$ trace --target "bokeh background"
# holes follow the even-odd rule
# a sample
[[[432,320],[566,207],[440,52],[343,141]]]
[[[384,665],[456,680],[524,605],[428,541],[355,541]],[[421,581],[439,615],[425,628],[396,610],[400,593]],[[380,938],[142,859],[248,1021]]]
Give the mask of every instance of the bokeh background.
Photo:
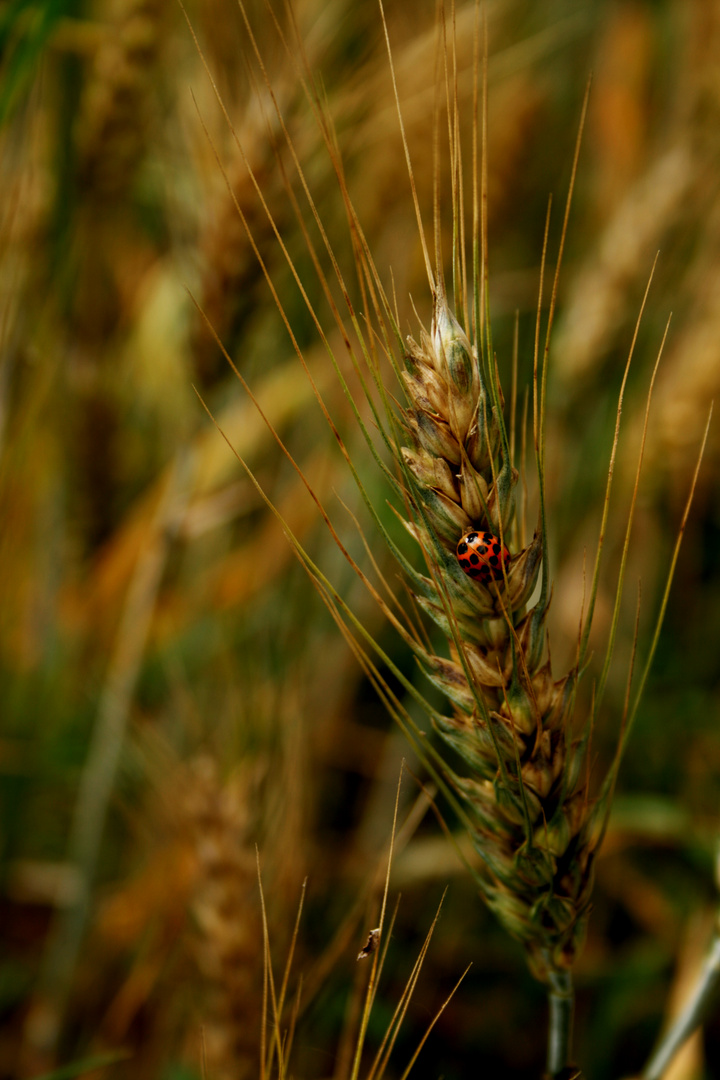
[[[537,1077],[543,1069],[545,994],[526,972],[520,949],[498,929],[421,795],[423,774],[295,557],[279,525],[203,408],[195,389],[314,559],[405,673],[420,676],[347,566],[294,472],[259,418],[194,304],[199,304],[359,560],[368,565],[362,538],[402,594],[295,353],[259,263],[265,265],[313,374],[379,508],[387,499],[262,204],[264,199],[324,326],[333,324],[285,185],[297,194],[312,240],[325,258],[240,8],[230,0],[185,0],[188,17],[262,194],[262,201],[228,127],[182,10],[174,0],[7,0],[0,24],[0,1077],[36,1077],[61,1067],[113,1080],[240,1080],[258,1073],[263,955],[255,845],[259,852],[275,974],[280,981],[305,877],[308,882],[289,991],[298,1004],[291,1073],[303,1077],[346,1077],[364,968],[354,960],[375,920],[401,759],[408,758],[390,900],[402,895],[367,1043],[371,1060],[446,888],[443,909],[387,1076],[400,1076],[423,1032],[469,962],[473,966],[424,1047],[415,1075]],[[720,5],[704,0],[489,0],[489,243],[494,340],[506,388],[518,312],[520,400],[530,377],[544,215],[553,193],[550,259],[554,258],[586,80],[594,74],[551,351],[547,455],[554,585],[551,644],[556,672],[572,662],[583,589],[583,559],[594,552],[622,370],[655,254],[660,254],[629,377],[595,638],[599,664],[608,627],[649,379],[670,311],[673,318],[656,385],[617,653],[593,747],[598,777],[611,761],[620,724],[639,577],[643,580],[639,656],[646,655],[710,402],[720,382]],[[713,424],[652,674],[627,753],[603,853],[586,949],[578,965],[577,1057],[592,1080],[633,1074],[697,971],[717,906],[714,863],[718,824],[720,625],[719,427]],[[373,1],[301,0],[295,10],[309,65],[333,119],[349,187],[383,281],[394,290],[404,328],[413,334],[430,309],[378,9]],[[246,12],[278,105],[349,287],[356,290],[352,251],[336,177],[294,65],[280,43],[269,10],[258,0]],[[437,38],[435,4],[387,2],[387,18],[420,203],[431,223]],[[472,123],[473,6],[457,5],[458,91],[466,138]],[[679,1064],[674,1079],[720,1076],[720,1022],[713,1019]],[[449,196],[448,152],[440,148],[442,206]]]

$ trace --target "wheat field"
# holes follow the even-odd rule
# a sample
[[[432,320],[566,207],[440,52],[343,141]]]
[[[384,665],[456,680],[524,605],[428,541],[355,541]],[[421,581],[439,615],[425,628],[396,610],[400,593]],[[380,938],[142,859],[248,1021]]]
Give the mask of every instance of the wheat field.
[[[109,1080],[392,1077],[541,1076],[546,1065],[547,979],[572,959],[575,989],[573,1058],[590,1080],[639,1076],[660,1032],[696,982],[717,915],[720,514],[718,421],[711,423],[659,636],[652,642],[712,400],[720,384],[719,9],[701,0],[502,0],[452,5],[300,0],[293,6],[198,0],[7,0],[0,24],[0,1079],[91,1076]],[[491,688],[481,700],[510,722],[504,765],[544,791],[533,816],[535,843],[548,849],[548,813],[577,793],[575,906],[558,931],[556,959],[527,924],[538,895],[518,880],[513,901],[482,903],[483,845],[434,762],[459,763],[418,703],[446,716],[449,669],[422,657],[466,667],[462,701],[480,710],[467,641]],[[577,664],[579,629],[586,615],[622,385],[622,418],[594,610],[561,763],[554,733],[541,770],[534,755],[537,704],[519,743],[505,680],[486,666],[527,647],[518,620],[489,646],[473,616],[427,619],[413,583],[429,574],[443,603],[481,594],[452,560],[465,523],[482,520],[509,547],[508,582],[490,585],[497,627],[533,539],[543,487],[547,576],[523,582],[548,603],[534,648],[550,650],[553,686]],[[505,396],[473,459],[475,482],[459,481],[472,415],[453,446],[416,435],[428,393],[453,432],[467,392],[448,402],[443,358],[460,340],[493,330],[482,370]],[[591,818],[622,737],[629,667],[636,687],[649,650],[655,650],[596,852]],[[683,1080],[719,1075],[720,1023],[713,1013],[664,1075]],[[533,446],[533,369],[537,317],[545,328],[552,308],[540,485]],[[417,528],[418,506],[445,482],[454,525]],[[472,246],[481,229],[487,253],[487,311],[473,304]],[[557,796],[587,716],[581,773]],[[415,408],[394,453],[381,424]],[[511,458],[518,469],[504,510],[497,470]],[[473,145],[486,201],[473,226]],[[537,652],[532,696],[552,693]],[[380,948],[356,960],[383,913]],[[433,376],[431,327],[445,327]],[[493,785],[496,759],[487,751],[482,779]],[[671,313],[646,421],[648,391]],[[392,369],[410,359],[414,383]],[[572,166],[590,77],[576,172]]]

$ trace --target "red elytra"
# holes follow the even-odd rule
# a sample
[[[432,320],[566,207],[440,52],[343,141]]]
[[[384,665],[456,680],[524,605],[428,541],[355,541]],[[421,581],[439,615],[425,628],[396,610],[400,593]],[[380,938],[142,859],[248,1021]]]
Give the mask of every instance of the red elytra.
[[[510,559],[510,553],[492,533],[474,530],[465,534],[457,544],[457,557],[461,567],[468,576],[484,585],[488,585],[493,580],[502,581],[503,575],[502,565],[508,566]]]

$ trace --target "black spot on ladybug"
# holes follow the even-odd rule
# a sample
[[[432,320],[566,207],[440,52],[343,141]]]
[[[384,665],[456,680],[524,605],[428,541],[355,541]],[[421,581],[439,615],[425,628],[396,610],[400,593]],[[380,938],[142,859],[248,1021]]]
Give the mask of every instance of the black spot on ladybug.
[[[473,532],[471,532],[465,538],[468,543],[471,543],[477,539],[477,533]]]
[[[476,565],[480,562],[479,558],[477,554],[473,552],[470,556],[470,562],[474,565]]]
[[[496,566],[499,561],[499,558],[498,558],[497,554],[493,554],[489,556],[489,562]]]
[[[478,547],[478,550],[480,554],[484,554],[487,550],[487,549],[486,545],[481,543]]]
[[[464,555],[467,550],[467,543],[461,541],[458,545],[457,549],[458,555]]]

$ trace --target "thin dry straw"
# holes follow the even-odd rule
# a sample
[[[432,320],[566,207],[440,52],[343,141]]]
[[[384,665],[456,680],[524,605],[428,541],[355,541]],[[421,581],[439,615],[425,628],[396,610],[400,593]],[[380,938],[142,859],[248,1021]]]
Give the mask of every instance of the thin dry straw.
[[[415,1064],[422,1049],[436,1024],[452,999],[470,969],[471,963],[462,974],[448,996],[442,1004],[428,1026],[400,1079],[401,1080],[406,1080]]]
[[[357,928],[367,907],[369,897],[373,896],[379,884],[384,880],[386,859],[384,855],[378,860],[375,870],[367,875],[354,904],[340,926],[323,954],[316,962],[305,978],[306,998],[309,1002],[315,999],[319,990],[341,957],[346,951],[357,933]],[[417,829],[434,797],[434,790],[427,791],[420,785],[421,789],[403,824],[398,831],[395,846],[396,855],[404,849]],[[390,940],[393,917],[390,921],[390,928],[385,935],[385,944]]]
[[[387,1028],[386,1033],[373,1063],[367,1076],[367,1080],[379,1079],[384,1073],[415,989],[435,929],[438,921],[446,893],[447,888],[442,896],[433,921],[416,960],[407,983],[401,995]]]
[[[368,984],[366,1002],[361,1021],[356,1050],[351,1073],[351,1080],[357,1080],[359,1073],[362,1053],[370,1017],[370,1013],[379,977],[379,965],[380,955],[378,949],[373,954],[372,965]],[[398,782],[389,847],[387,867],[385,882],[378,925],[381,941],[389,890],[390,876],[396,832],[402,774],[401,772]]]
[[[356,963],[356,975],[344,1015],[343,1030],[336,1055],[332,1080],[347,1080],[353,1063],[357,1045],[357,1034],[361,1013],[366,999],[365,978],[364,980],[365,969],[361,961],[368,958],[358,956]],[[392,937],[401,899],[398,894],[381,944],[382,954],[379,968],[383,969]]]
[[[279,1026],[283,1013],[293,960],[298,938],[307,885],[307,878],[302,883],[301,894],[280,990],[277,1003],[274,1007],[276,1032],[279,1030]],[[261,1067],[264,1075],[270,1075],[276,1046],[278,1051],[278,1066],[282,1073],[282,1062],[287,1059],[292,1041],[292,1034],[296,1017],[296,1012],[294,1008],[291,1020],[284,1056],[281,1053],[281,1047],[277,1040],[272,1040],[269,1048],[267,1064]],[[256,859],[263,918],[263,933],[265,937],[267,930],[264,897],[260,873],[259,854],[256,847]],[[265,957],[265,962],[269,971],[270,966],[269,937]],[[264,1040],[264,1035],[261,1040],[261,1062],[266,1061],[263,1044]],[[262,1031],[265,1032],[265,1011],[267,1007],[267,1000],[265,999],[263,1011],[263,1022]]]

